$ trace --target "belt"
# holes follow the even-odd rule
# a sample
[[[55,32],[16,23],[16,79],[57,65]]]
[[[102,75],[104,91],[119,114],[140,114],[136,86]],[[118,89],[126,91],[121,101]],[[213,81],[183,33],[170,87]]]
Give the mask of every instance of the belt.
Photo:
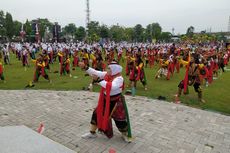
[[[120,99],[121,95],[121,93],[119,93],[119,94],[111,96],[110,97],[110,101],[116,101]],[[106,98],[106,95],[105,96]]]

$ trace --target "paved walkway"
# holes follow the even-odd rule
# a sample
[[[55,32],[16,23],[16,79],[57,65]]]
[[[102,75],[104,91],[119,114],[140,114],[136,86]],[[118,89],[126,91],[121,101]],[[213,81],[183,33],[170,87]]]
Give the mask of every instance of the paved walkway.
[[[128,104],[132,126],[132,130],[135,140],[130,144],[123,142],[118,131],[114,128],[115,133],[113,139],[108,139],[100,134],[97,139],[86,140],[82,139],[81,135],[88,131],[89,123],[93,109],[97,105],[98,93],[70,91],[19,90],[19,91],[0,90],[0,126],[7,126],[24,125],[36,131],[41,121],[45,126],[44,135],[53,140],[64,145],[69,148],[77,152],[84,153],[108,153],[110,148],[114,148],[119,153],[207,153],[230,153],[230,117],[218,114],[171,103],[154,100],[143,97],[134,97],[126,96],[126,100]]]

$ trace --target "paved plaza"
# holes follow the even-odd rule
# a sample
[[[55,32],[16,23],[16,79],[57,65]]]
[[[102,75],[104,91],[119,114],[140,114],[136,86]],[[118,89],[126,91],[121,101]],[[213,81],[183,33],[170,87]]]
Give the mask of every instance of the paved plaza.
[[[75,153],[75,152],[60,144],[51,140],[35,131],[34,131],[27,127],[23,125],[24,126],[8,126],[0,127],[0,142],[1,150],[0,148],[1,153]]]
[[[92,112],[97,103],[99,93],[72,91],[57,91],[35,90],[0,90],[0,127],[25,125],[36,132],[41,122],[45,127],[43,135],[56,142],[59,143],[76,152],[83,153],[108,153],[111,148],[115,149],[117,153],[230,153],[230,117],[216,113],[201,110],[181,105],[151,99],[144,97],[137,97],[125,96],[129,110],[134,141],[130,144],[123,141],[120,134],[114,125],[114,138],[108,139],[104,136],[99,134],[97,138],[86,140],[80,136],[88,131]],[[2,152],[0,143],[0,153]]]

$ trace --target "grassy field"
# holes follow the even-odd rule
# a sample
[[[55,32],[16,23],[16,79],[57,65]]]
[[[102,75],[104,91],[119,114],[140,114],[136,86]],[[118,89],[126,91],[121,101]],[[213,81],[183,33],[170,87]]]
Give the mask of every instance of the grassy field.
[[[194,91],[193,87],[189,87],[190,95],[182,95],[181,99],[183,104],[198,108],[207,110],[220,112],[225,114],[230,115],[230,73],[228,71],[224,73],[208,87],[203,87],[204,98],[207,102],[204,104],[202,104],[197,101],[197,95]],[[159,96],[164,96],[168,102],[173,101],[175,95],[177,91],[177,86],[180,80],[182,80],[184,76],[184,68],[182,68],[180,74],[176,74],[168,81],[163,78],[158,79],[154,79],[158,66],[154,66],[152,69],[148,68],[144,69],[146,73],[148,86],[148,91],[144,91],[144,89],[140,82],[137,86],[137,95],[146,96],[155,99]],[[84,72],[78,68],[74,71],[72,71],[72,77],[66,76],[59,76],[59,73],[52,73],[55,71],[59,71],[59,66],[57,62],[51,66],[51,71],[49,75],[53,83],[48,83],[48,81],[41,77],[38,83],[36,83],[34,89],[62,90],[82,90],[82,87],[86,87],[90,83],[91,79],[90,77],[86,77]],[[10,90],[15,89],[23,90],[30,80],[32,82],[35,66],[33,63],[30,63],[30,68],[29,66],[25,72],[21,62],[16,59],[15,55],[11,55],[11,65],[5,65],[5,73],[6,83],[0,82],[0,89]],[[124,76],[125,80],[125,83],[128,84],[128,78]],[[95,87],[94,91],[99,91],[99,87]]]

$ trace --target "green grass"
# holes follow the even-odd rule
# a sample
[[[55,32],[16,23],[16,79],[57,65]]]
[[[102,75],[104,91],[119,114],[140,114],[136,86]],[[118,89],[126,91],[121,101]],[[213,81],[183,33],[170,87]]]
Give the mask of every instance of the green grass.
[[[202,104],[197,101],[197,94],[194,90],[193,87],[189,87],[189,95],[182,95],[181,98],[183,104],[198,108],[214,111],[220,112],[225,114],[230,115],[230,72],[225,72],[216,80],[208,87],[202,87],[203,89],[204,99],[206,100],[206,104]],[[160,95],[166,97],[166,101],[173,101],[174,96],[177,92],[177,86],[179,82],[183,79],[184,75],[184,67],[179,74],[175,73],[173,77],[169,80],[162,78],[158,79],[154,79],[158,66],[155,65],[152,69],[146,67],[145,71],[147,78],[148,87],[148,91],[144,91],[144,88],[140,82],[138,82],[137,87],[137,95],[146,96],[155,99]],[[53,83],[48,83],[48,81],[41,77],[39,78],[39,82],[34,85],[36,86],[32,89],[64,90],[80,90],[84,87],[88,86],[91,80],[91,77],[85,77],[83,71],[78,68],[74,71],[71,72],[73,77],[71,78],[68,76],[59,76],[59,73],[52,73],[55,71],[59,70],[59,66],[57,62],[51,66],[51,71],[49,75]],[[25,72],[20,60],[19,62],[15,57],[15,55],[11,55],[11,65],[5,65],[5,73],[6,83],[0,82],[0,89],[10,90],[15,89],[19,90],[24,88],[28,83],[30,81],[32,81],[34,72],[35,66],[31,61],[30,66]],[[123,75],[125,79],[125,83],[128,84],[128,77],[126,77],[123,70]],[[99,87],[95,87],[95,91],[99,91]]]

